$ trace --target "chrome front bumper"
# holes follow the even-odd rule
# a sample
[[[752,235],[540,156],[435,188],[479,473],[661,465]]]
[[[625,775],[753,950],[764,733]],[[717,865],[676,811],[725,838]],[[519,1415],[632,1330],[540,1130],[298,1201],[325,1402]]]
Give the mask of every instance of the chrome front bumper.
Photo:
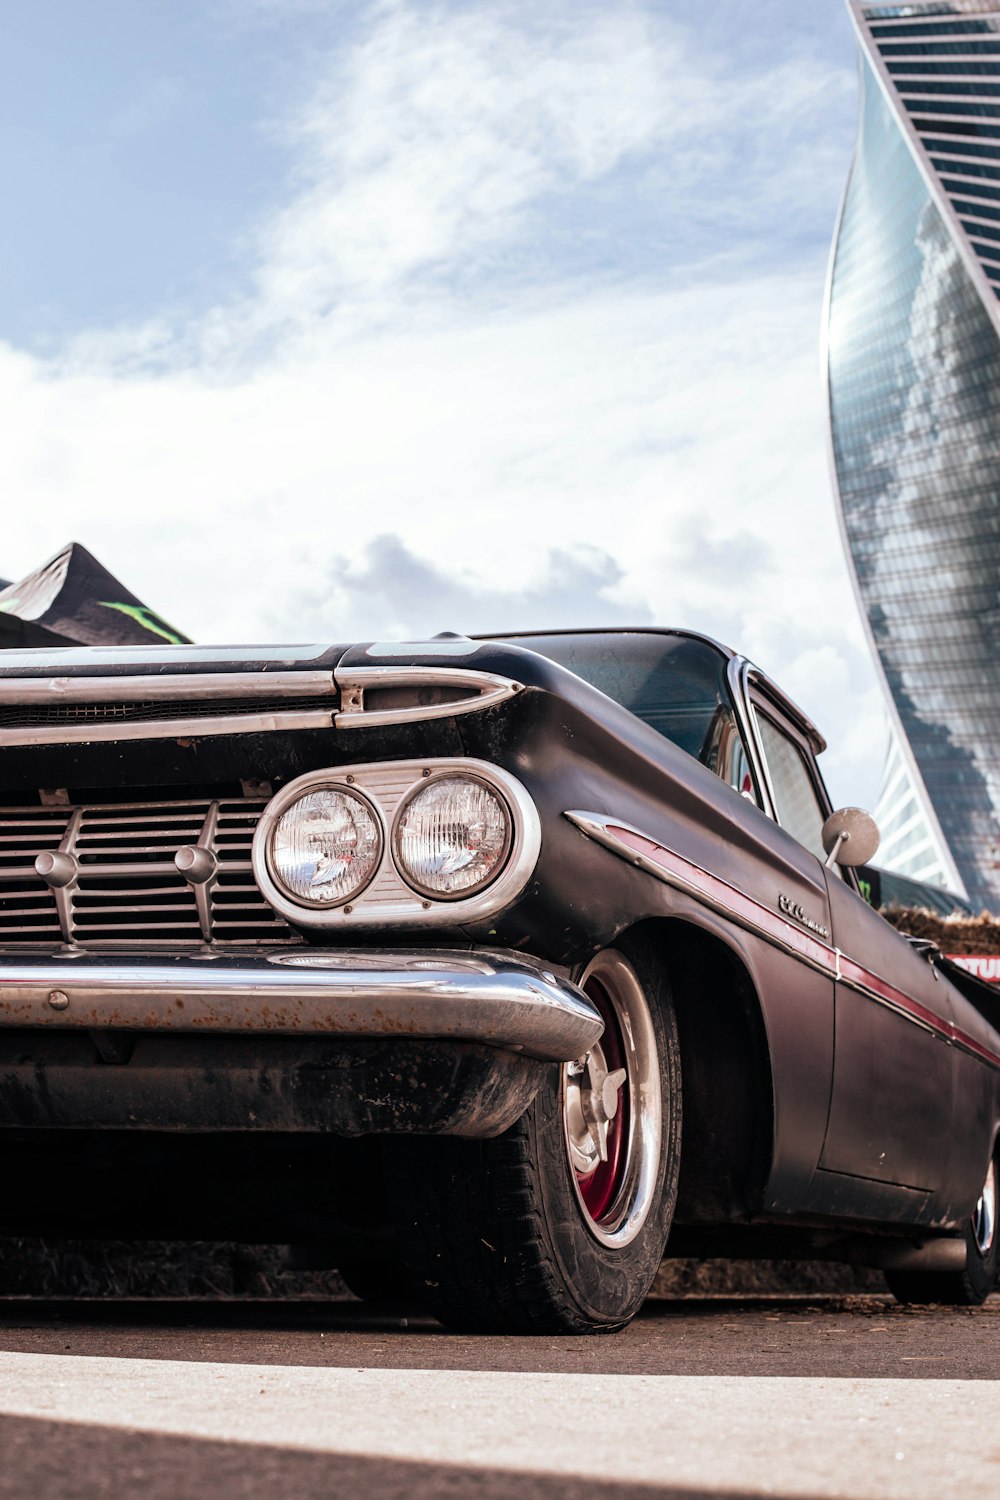
[[[112,1031],[423,1038],[471,1042],[545,1061],[568,1061],[583,1055],[601,1035],[604,1023],[586,995],[569,981],[515,954],[468,950],[295,950],[278,953],[228,952],[224,955],[119,955],[113,959],[64,953],[0,956],[0,1027],[47,1027]]]

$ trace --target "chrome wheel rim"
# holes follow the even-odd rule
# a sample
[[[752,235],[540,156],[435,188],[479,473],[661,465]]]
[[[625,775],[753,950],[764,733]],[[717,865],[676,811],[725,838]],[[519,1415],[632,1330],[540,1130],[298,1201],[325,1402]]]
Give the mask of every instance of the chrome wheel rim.
[[[649,1214],[655,1195],[662,1146],[663,1114],[656,1035],[645,994],[631,964],[619,951],[608,949],[595,957],[578,982],[604,1018],[605,1034],[585,1056],[563,1067],[561,1095],[565,1139],[571,1180],[586,1228],[604,1245],[621,1248],[635,1239]]]
[[[982,1192],[972,1216],[973,1237],[979,1254],[983,1257],[989,1254],[993,1244],[996,1228],[997,1193],[995,1160],[991,1160],[985,1183]]]

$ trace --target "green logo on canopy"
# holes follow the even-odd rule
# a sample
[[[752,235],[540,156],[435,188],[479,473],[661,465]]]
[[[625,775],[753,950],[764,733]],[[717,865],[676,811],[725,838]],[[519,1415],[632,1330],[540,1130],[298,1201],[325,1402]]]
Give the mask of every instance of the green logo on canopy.
[[[185,643],[182,637],[157,615],[143,605],[131,605],[106,601],[97,601],[104,607],[118,611],[133,619],[139,625],[171,644],[180,645]]]

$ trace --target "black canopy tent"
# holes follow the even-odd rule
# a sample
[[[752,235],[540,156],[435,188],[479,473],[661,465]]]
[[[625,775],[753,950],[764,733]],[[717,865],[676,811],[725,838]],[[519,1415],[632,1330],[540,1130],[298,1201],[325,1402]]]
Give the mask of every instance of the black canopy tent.
[[[70,543],[40,568],[0,590],[0,649],[83,645],[92,646],[116,646],[162,644],[189,644],[189,638],[177,631],[121,584],[83,545]]]

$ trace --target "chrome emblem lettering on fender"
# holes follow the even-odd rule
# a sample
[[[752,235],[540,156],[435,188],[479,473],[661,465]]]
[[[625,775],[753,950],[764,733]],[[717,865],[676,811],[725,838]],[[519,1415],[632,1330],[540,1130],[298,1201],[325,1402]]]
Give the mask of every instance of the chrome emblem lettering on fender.
[[[825,938],[829,938],[829,928],[809,918],[800,904],[780,893],[778,899],[778,908],[783,914],[787,915],[808,929]]]

